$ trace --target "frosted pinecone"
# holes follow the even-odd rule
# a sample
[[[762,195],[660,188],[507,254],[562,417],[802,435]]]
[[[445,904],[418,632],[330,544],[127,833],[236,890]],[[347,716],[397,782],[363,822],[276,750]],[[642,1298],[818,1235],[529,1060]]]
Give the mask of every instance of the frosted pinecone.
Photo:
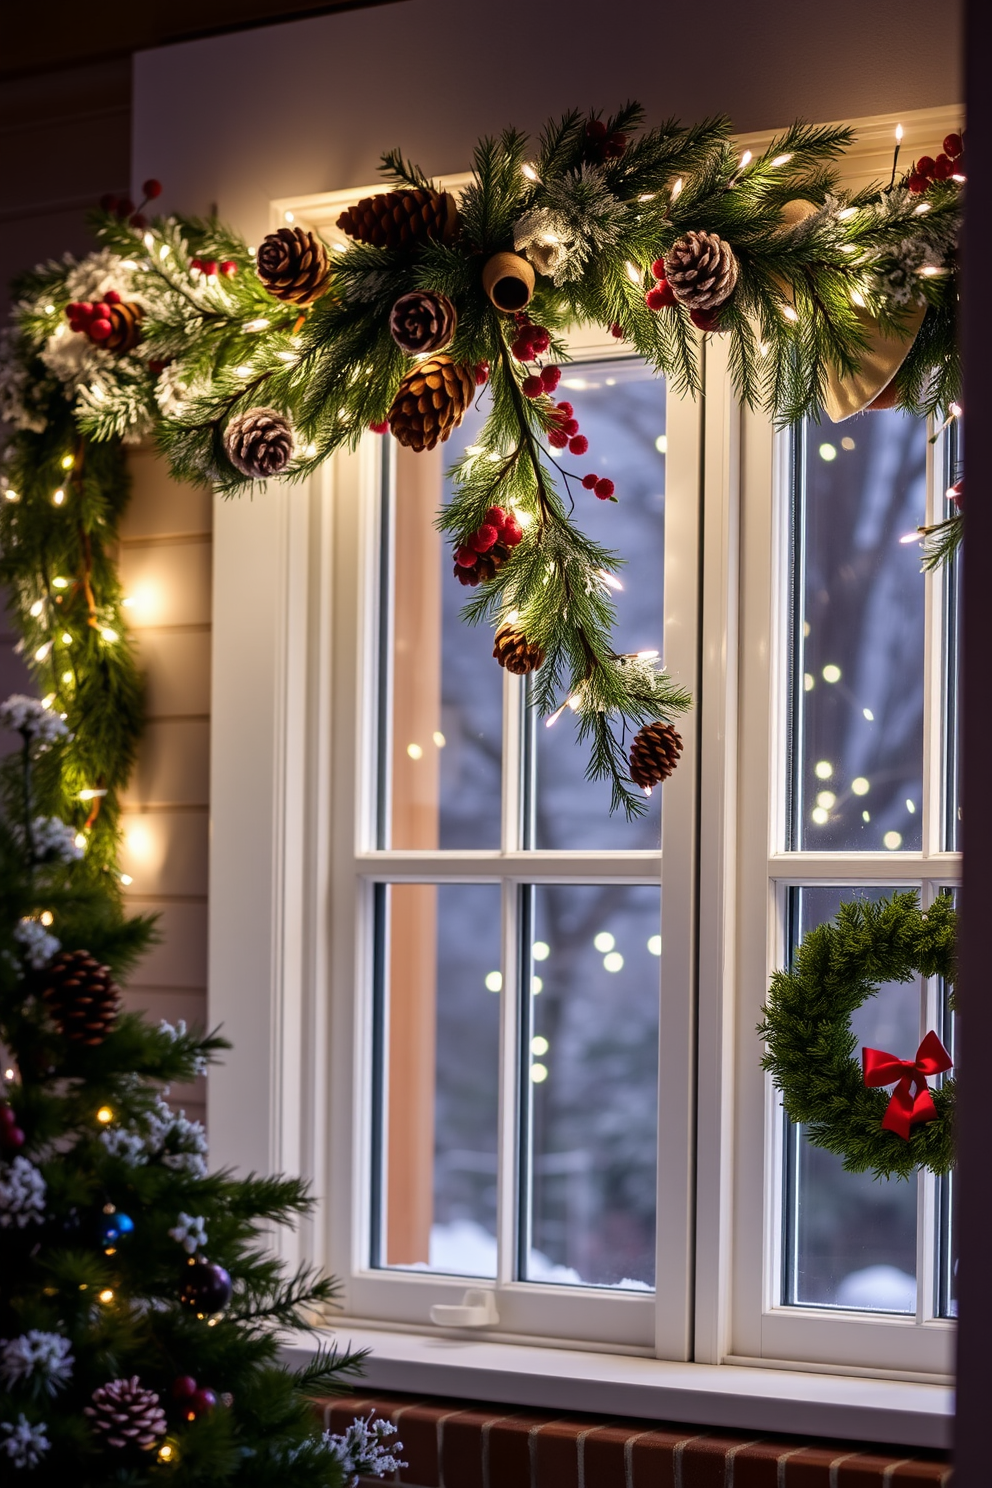
[[[59,1334],[33,1329],[17,1337],[0,1340],[0,1381],[8,1391],[20,1381],[33,1377],[41,1383],[48,1394],[53,1395],[71,1378],[74,1363],[70,1340]]]
[[[50,1447],[45,1424],[32,1425],[22,1412],[15,1423],[0,1421],[0,1452],[5,1452],[16,1469],[36,1468]]]
[[[8,1164],[0,1163],[0,1228],[24,1228],[31,1223],[38,1224],[43,1223],[45,1207],[46,1184],[39,1170],[26,1158],[18,1155]]]
[[[133,1376],[130,1380],[118,1379],[94,1391],[91,1405],[84,1408],[84,1414],[91,1419],[94,1431],[102,1433],[108,1445],[118,1448],[135,1446],[148,1451],[166,1433],[166,1418],[158,1396],[154,1391],[142,1387],[138,1376]]]
[[[557,284],[559,274],[566,264],[573,251],[573,236],[568,223],[562,214],[543,208],[534,208],[527,212],[513,225],[514,250],[525,256],[539,273],[554,278]]]

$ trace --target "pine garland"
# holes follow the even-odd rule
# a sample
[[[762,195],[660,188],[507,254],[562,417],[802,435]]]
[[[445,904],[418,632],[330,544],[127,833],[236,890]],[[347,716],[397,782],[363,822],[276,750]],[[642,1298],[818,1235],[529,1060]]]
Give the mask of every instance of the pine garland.
[[[876,1178],[908,1177],[921,1167],[942,1175],[952,1168],[955,1080],[947,1078],[931,1092],[938,1117],[914,1125],[908,1142],[880,1125],[890,1098],[887,1090],[865,1087],[861,1065],[853,1056],[858,1044],[850,1026],[851,1015],[887,981],[908,981],[917,973],[952,983],[955,975],[956,916],[949,895],[941,893],[927,911],[921,911],[916,891],[898,892],[877,903],[862,900],[842,904],[834,921],[809,930],[795,954],[793,968],[774,973],[758,1034],[768,1045],[762,1066],[770,1072],[790,1120],[803,1124],[809,1142],[843,1157],[846,1172],[872,1172]]]

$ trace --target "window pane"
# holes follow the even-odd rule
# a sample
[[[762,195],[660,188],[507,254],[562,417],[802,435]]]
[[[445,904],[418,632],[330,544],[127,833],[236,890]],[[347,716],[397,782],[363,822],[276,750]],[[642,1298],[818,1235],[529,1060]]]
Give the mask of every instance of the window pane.
[[[921,847],[924,679],[924,589],[918,544],[898,541],[925,520],[927,432],[924,422],[897,411],[867,413],[840,426],[806,426],[797,438],[796,568],[797,576],[793,845],[806,850],[917,850]]]
[[[483,416],[472,409],[446,445],[434,451],[416,454],[397,445],[395,452],[395,492],[386,491],[384,509],[388,561],[383,588],[383,715],[381,727],[380,846],[401,849],[491,848],[499,846],[501,814],[502,671],[492,657],[492,637],[488,627],[467,627],[459,617],[467,592],[452,576],[450,546],[434,526],[435,516],[448,488],[443,473],[477,434]]]
[[[496,1275],[496,1192],[501,890],[498,884],[378,885],[376,965],[376,1061],[374,1139],[373,1265],[417,1268],[471,1276]]]
[[[654,1286],[660,898],[658,886],[539,886],[525,893],[526,972],[529,1016],[524,1019],[524,1215],[529,1214],[529,1242],[522,1247],[521,1276],[533,1281],[642,1289]]]
[[[962,605],[962,575],[959,557],[954,557],[945,569],[944,612],[945,638],[944,710],[945,756],[944,847],[951,851],[960,850],[960,745],[960,648]],[[946,433],[945,491],[963,475],[963,438],[960,419],[955,421]],[[956,507],[946,496],[934,502],[936,516],[946,519],[954,515]]]
[[[808,1144],[801,1128],[786,1121],[786,1254],[784,1298],[785,1304],[914,1313],[916,1304],[917,1182],[877,1180],[870,1174],[845,1173],[841,1157]],[[914,1055],[921,1036],[922,984],[918,977],[909,983],[887,983],[852,1016],[852,1027],[859,1044],[879,1048],[905,1059]],[[875,901],[892,893],[892,888],[805,887],[791,891],[792,944],[796,946],[808,930],[833,918],[840,904],[860,897]]]
[[[590,447],[581,458],[565,454],[559,463],[578,478],[569,485],[583,531],[626,560],[618,570],[623,589],[616,594],[617,618],[614,640],[617,652],[661,650],[663,633],[664,517],[666,417],[666,384],[641,362],[629,360],[566,367],[558,396],[570,402]],[[574,724],[567,713],[551,728],[532,720],[537,775],[533,844],[542,849],[644,849],[660,847],[661,790],[654,791],[647,814],[629,824],[621,812],[610,817],[610,784],[584,780],[589,745],[576,746]],[[580,485],[581,477],[590,471],[615,481],[617,502],[601,501]]]

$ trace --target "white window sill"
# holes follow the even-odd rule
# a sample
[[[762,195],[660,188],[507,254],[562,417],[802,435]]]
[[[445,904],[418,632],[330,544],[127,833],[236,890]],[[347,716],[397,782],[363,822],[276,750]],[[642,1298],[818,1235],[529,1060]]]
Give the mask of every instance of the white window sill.
[[[363,1383],[372,1389],[567,1411],[578,1411],[704,1426],[941,1448],[951,1445],[955,1393],[949,1385],[888,1380],[778,1368],[680,1363],[629,1355],[554,1348],[469,1337],[401,1332],[344,1321],[335,1324],[332,1335],[339,1347],[369,1348]],[[311,1335],[295,1334],[283,1350],[289,1363],[299,1363],[314,1350]]]

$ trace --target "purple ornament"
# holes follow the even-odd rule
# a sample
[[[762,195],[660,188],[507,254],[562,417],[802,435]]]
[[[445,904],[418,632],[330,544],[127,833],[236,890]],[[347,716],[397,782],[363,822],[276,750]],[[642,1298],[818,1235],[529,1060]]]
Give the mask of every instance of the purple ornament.
[[[202,1316],[218,1314],[228,1305],[232,1294],[232,1285],[229,1273],[221,1265],[198,1259],[191,1261],[182,1274],[181,1305]]]

